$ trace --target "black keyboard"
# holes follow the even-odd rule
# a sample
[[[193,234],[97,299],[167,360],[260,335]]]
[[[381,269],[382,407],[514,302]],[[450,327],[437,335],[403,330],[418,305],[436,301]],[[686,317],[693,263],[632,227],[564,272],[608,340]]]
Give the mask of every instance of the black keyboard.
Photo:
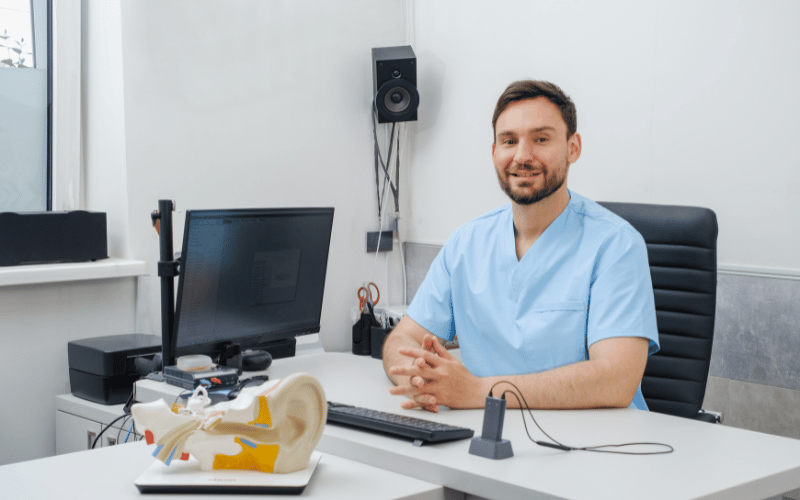
[[[362,429],[381,432],[400,437],[413,439],[415,447],[425,443],[433,443],[470,438],[475,434],[473,430],[417,418],[400,415],[337,403],[328,402],[328,423],[342,424]]]

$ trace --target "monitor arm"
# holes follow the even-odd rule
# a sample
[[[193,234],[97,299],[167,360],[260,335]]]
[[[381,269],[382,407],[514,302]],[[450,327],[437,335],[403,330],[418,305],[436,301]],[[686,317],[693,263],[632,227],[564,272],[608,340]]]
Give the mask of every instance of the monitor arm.
[[[162,362],[164,367],[175,365],[176,338],[173,331],[175,310],[174,299],[174,279],[178,274],[178,261],[174,259],[173,248],[172,213],[175,209],[173,200],[159,200],[158,209],[151,214],[152,223],[159,235],[160,251],[160,260],[158,264],[158,275],[161,280],[161,305],[162,327]]]

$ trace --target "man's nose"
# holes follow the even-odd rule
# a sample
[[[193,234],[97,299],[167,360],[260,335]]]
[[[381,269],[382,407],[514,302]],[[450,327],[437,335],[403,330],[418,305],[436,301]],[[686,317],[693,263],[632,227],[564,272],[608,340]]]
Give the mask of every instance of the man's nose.
[[[531,165],[535,158],[535,154],[534,150],[533,145],[530,141],[526,140],[520,140],[517,145],[515,152],[514,159],[515,163],[523,165]]]

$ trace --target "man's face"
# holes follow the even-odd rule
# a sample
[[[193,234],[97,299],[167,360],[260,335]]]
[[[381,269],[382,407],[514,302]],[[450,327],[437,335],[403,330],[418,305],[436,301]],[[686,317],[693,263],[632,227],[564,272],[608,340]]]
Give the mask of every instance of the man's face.
[[[546,98],[540,97],[515,102],[509,105],[497,118],[495,142],[492,146],[492,156],[501,188],[514,202],[523,205],[529,205],[546,198],[560,189],[566,189],[566,181],[569,165],[579,158],[581,150],[581,139],[577,132],[567,139],[567,127],[558,108]]]

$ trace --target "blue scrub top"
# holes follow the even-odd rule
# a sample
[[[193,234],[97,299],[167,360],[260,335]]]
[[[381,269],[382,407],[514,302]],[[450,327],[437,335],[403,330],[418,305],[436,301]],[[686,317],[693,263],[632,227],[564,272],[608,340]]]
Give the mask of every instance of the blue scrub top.
[[[592,201],[570,191],[571,198],[567,207],[550,225],[520,260],[516,255],[511,204],[494,210],[462,226],[452,234],[432,264],[427,275],[406,312],[413,320],[440,338],[451,340],[457,334],[464,364],[475,376],[488,376],[534,373],[588,359],[588,347],[605,338],[631,336],[649,338],[651,355],[659,349],[653,293],[646,247],[643,238],[628,222]],[[631,406],[647,410],[639,387]]]

